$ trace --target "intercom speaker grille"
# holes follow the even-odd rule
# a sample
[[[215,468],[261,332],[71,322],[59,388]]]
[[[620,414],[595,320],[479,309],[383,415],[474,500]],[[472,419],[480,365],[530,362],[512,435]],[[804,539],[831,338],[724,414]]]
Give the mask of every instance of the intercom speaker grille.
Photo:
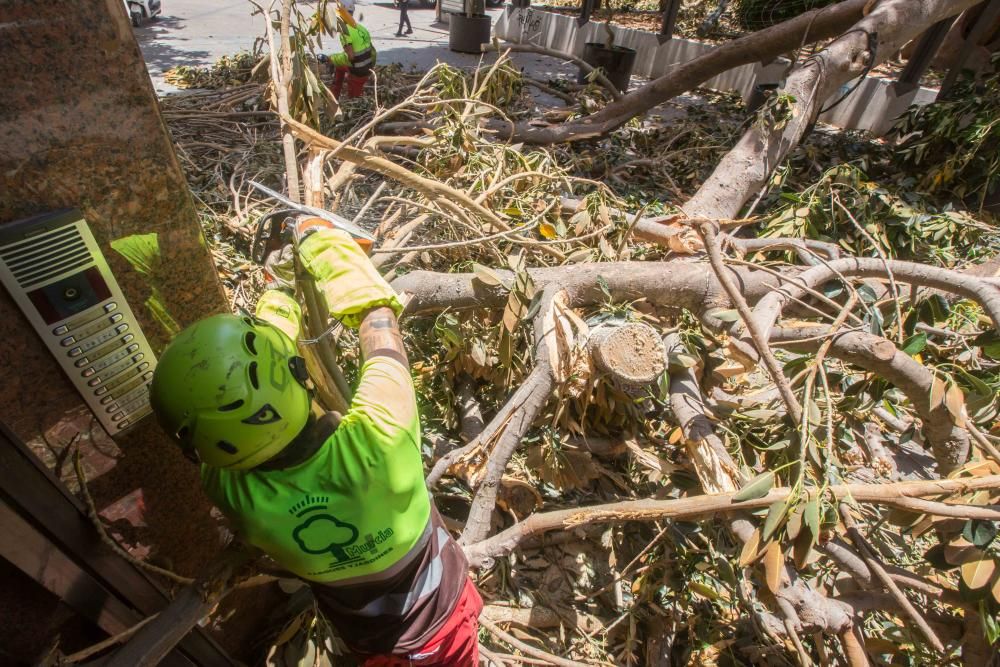
[[[93,263],[93,258],[76,226],[71,226],[43,233],[23,241],[5,246],[0,251],[0,257],[7,266],[20,286],[26,289],[45,282],[62,274],[79,269]]]

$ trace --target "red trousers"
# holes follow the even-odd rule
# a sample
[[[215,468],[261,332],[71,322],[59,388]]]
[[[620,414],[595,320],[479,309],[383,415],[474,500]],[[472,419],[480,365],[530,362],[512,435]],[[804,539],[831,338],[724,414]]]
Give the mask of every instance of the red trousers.
[[[348,97],[355,98],[362,96],[364,86],[368,79],[368,76],[360,77],[349,73],[349,68],[345,66],[337,66],[335,71],[332,91],[335,97],[340,98],[345,77],[347,81]]]
[[[370,656],[362,662],[363,667],[478,667],[478,617],[484,605],[471,579],[467,579],[465,587],[452,615],[427,643],[407,656],[389,655]]]

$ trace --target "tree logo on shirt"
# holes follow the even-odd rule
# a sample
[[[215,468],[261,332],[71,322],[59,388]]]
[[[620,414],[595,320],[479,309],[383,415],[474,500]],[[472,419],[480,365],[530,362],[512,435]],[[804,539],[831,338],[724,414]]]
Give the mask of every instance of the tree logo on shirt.
[[[330,514],[322,513],[309,516],[293,530],[292,536],[296,543],[303,552],[314,555],[331,554],[338,563],[344,563],[356,560],[357,556],[353,557],[347,553],[346,548],[356,542],[359,536],[359,532],[356,526],[342,521]]]

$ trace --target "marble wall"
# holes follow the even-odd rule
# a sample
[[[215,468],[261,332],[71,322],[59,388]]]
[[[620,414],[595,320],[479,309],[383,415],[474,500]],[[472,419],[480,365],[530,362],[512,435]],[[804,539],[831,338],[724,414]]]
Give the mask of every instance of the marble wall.
[[[157,352],[169,339],[170,331],[209,314],[226,310],[226,301],[198,223],[193,202],[176,157],[144,63],[121,0],[1,0],[0,13],[0,226],[34,214],[70,207],[82,210],[134,312]],[[0,420],[7,425],[75,489],[70,451],[79,443],[97,503],[135,551],[187,574],[195,571],[218,547],[218,533],[198,484],[197,469],[174,448],[150,417],[114,442],[104,433],[7,292],[0,287]],[[138,269],[110,244],[137,235],[155,235],[158,256]]]

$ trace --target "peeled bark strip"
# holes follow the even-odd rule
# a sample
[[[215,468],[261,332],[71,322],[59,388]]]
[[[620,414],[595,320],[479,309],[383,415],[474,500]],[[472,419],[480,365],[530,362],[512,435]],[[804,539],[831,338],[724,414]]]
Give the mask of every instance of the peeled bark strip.
[[[685,92],[695,88],[717,75],[744,64],[759,62],[769,62],[780,56],[817,41],[834,37],[840,34],[860,18],[867,0],[847,0],[836,5],[804,13],[790,20],[731,41],[704,55],[679,65],[663,76],[630,93],[596,113],[575,121],[548,127],[534,127],[525,123],[517,126],[510,140],[530,144],[546,144],[584,140],[603,135],[618,128],[634,117]],[[502,137],[510,133],[508,124],[496,126]]]
[[[780,95],[791,95],[794,99],[789,108],[794,117],[782,128],[754,122],[737,144],[723,159],[698,191],[683,207],[689,217],[723,219],[735,217],[744,204],[764,187],[773,171],[802,139],[823,105],[844,85],[874,66],[891,58],[907,43],[935,23],[975,5],[980,0],[882,0],[872,11],[819,53],[807,59],[789,75]]]

